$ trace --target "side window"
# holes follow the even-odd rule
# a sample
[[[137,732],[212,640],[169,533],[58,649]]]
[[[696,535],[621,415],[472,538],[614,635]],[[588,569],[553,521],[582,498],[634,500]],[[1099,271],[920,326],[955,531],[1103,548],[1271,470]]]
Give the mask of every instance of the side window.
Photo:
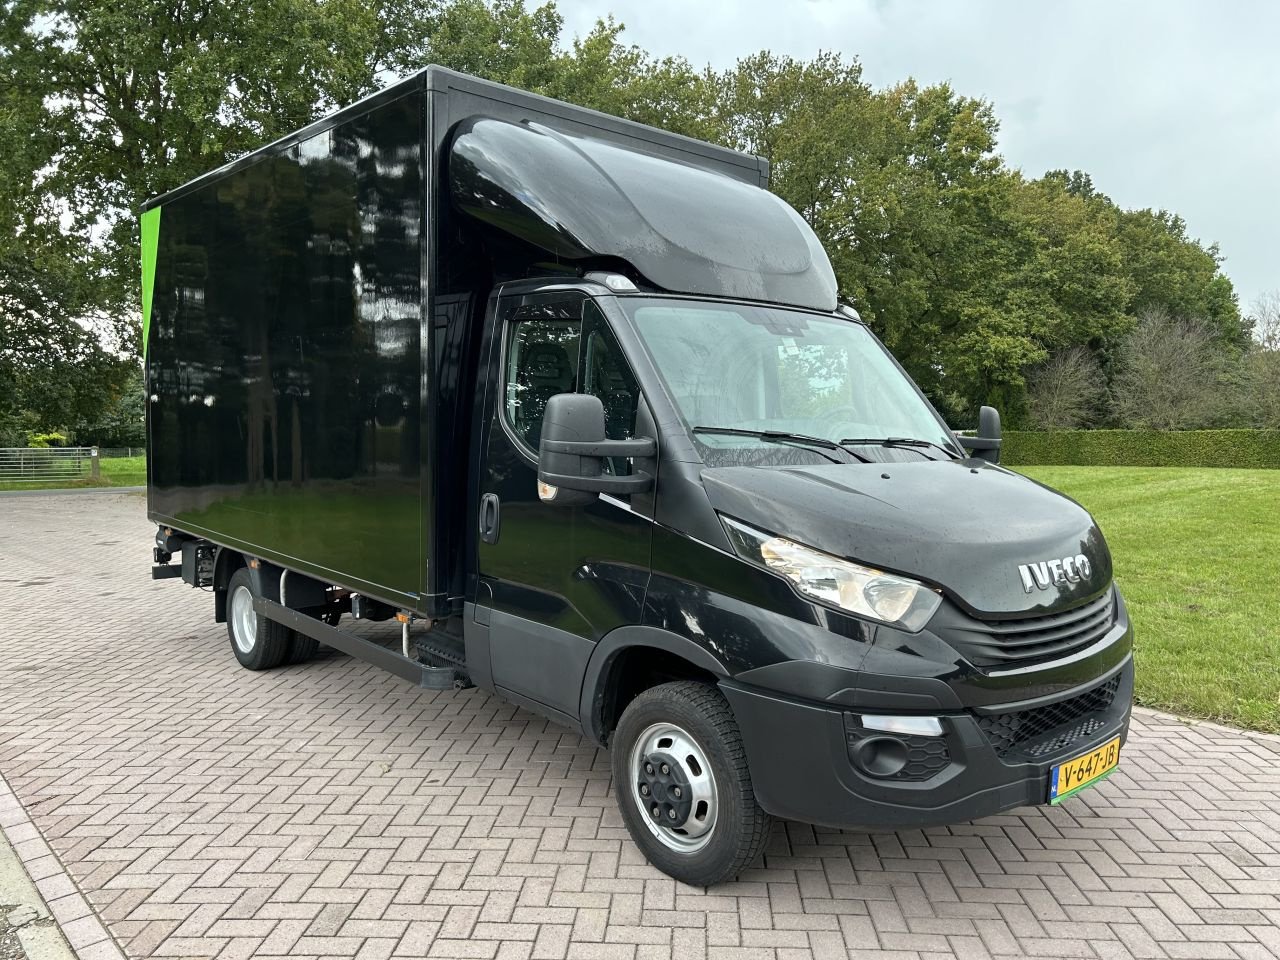
[[[592,300],[584,298],[519,305],[508,316],[505,332],[503,381],[505,418],[512,431],[533,451],[538,450],[543,417],[548,399],[558,393],[581,392],[597,395],[604,406],[607,438],[626,439],[633,437],[640,391],[637,382],[602,313]],[[626,458],[611,458],[609,466],[614,474],[630,474],[632,465]]]
[[[538,450],[544,411],[548,400],[557,393],[576,392],[581,320],[581,301],[569,303],[557,302],[517,307],[507,324],[504,360],[505,413],[509,425],[519,438],[533,450]]]

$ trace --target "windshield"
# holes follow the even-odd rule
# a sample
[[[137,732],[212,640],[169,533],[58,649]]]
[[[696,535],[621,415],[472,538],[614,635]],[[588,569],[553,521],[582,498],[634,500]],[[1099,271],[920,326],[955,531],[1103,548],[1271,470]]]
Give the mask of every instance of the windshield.
[[[881,345],[863,325],[853,320],[775,307],[622,296],[617,300],[633,321],[688,426],[704,450],[778,447],[778,434],[806,439],[817,459],[834,459],[821,443],[842,444],[862,455],[886,438],[897,441],[894,460],[960,454],[950,433]],[[899,443],[905,439],[925,442],[917,446]],[[792,456],[798,444],[789,443]]]

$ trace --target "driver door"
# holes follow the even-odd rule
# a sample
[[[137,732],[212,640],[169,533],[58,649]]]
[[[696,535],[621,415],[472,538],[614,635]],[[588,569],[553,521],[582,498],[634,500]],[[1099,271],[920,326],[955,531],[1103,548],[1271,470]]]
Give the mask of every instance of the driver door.
[[[489,641],[493,683],[505,696],[577,722],[583,673],[595,642],[615,626],[639,622],[650,565],[651,523],[618,498],[599,498],[582,507],[543,503],[537,494],[537,452],[546,401],[559,392],[592,392],[605,407],[607,436],[617,439],[633,437],[641,394],[634,376],[600,308],[585,293],[562,292],[501,296],[493,316],[490,389],[484,411],[480,482],[479,603],[488,607]],[[610,462],[614,472],[630,472],[631,462],[623,459]]]

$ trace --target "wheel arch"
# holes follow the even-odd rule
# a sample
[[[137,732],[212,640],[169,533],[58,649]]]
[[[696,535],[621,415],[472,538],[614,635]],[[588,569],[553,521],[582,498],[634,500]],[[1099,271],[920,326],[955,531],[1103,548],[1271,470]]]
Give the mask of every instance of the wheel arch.
[[[264,561],[253,562],[243,554],[230,548],[219,546],[215,555],[213,577],[213,588],[215,595],[215,623],[226,622],[227,586],[233,574],[242,567],[248,567],[254,590],[257,595],[279,603],[279,587],[282,569]]]
[[[643,682],[669,673],[678,678],[716,681],[729,677],[728,669],[713,653],[690,639],[657,627],[630,625],[617,628],[596,643],[585,669],[579,707],[580,719],[584,732],[599,744],[606,743],[622,711],[631,698],[654,683]],[[627,674],[626,666],[642,666],[642,672]]]

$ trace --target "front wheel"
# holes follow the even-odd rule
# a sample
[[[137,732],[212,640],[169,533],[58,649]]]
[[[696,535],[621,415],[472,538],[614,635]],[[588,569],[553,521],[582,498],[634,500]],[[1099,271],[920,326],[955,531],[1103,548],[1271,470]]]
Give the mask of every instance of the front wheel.
[[[759,856],[768,838],[772,819],[756,803],[739,730],[730,707],[718,690],[702,682],[680,681],[649,688],[634,699],[623,712],[611,744],[615,795],[630,836],[654,866],[676,879],[692,885],[707,886],[734,878]]]

